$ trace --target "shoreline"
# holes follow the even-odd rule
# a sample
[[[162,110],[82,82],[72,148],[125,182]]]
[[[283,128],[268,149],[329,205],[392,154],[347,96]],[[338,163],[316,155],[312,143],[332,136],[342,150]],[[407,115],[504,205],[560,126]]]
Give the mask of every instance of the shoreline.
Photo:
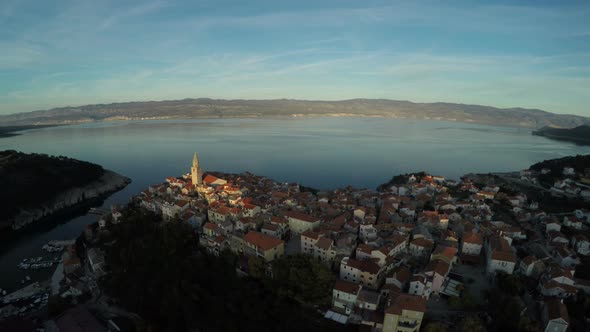
[[[380,114],[365,114],[343,113],[327,113],[307,114],[301,113],[285,115],[266,115],[259,113],[255,113],[242,115],[202,116],[171,116],[149,117],[123,117],[119,116],[95,120],[83,120],[69,121],[62,123],[52,123],[37,125],[30,125],[30,129],[37,129],[45,127],[76,125],[95,123],[105,123],[121,121],[147,121],[170,120],[208,120],[231,119],[267,119],[284,120],[313,119],[326,118],[324,119],[339,118],[376,119],[393,119],[423,121],[433,121],[479,125],[494,127],[501,127],[530,130],[532,131],[539,127],[527,125],[521,125],[513,123],[494,123],[469,119],[446,118],[440,117],[418,117]],[[15,133],[11,132],[8,134],[14,134],[6,137],[21,135],[20,133]]]
[[[82,187],[77,188],[73,188],[62,193],[50,201],[44,203],[32,210],[22,211],[17,215],[12,217],[10,225],[6,224],[3,228],[4,232],[8,233],[16,230],[20,230],[30,225],[34,225],[51,220],[56,216],[72,213],[88,208],[98,204],[112,194],[126,187],[132,181],[126,177],[106,169],[104,173],[101,177]]]

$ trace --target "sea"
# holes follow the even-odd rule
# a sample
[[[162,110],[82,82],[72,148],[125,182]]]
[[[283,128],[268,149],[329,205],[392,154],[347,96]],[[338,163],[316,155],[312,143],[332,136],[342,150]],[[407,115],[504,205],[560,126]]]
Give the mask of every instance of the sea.
[[[590,147],[531,135],[531,129],[500,127],[440,121],[373,118],[333,118],[156,120],[100,122],[23,131],[20,135],[0,139],[0,150],[12,149],[24,152],[66,156],[99,164],[132,179],[132,184],[107,198],[102,207],[107,208],[114,204],[124,204],[134,195],[151,185],[162,182],[169,176],[179,176],[189,172],[194,152],[198,153],[202,168],[206,171],[239,173],[247,171],[283,182],[295,182],[321,190],[338,188],[350,185],[360,188],[373,188],[398,174],[422,171],[455,179],[467,173],[510,172],[528,168],[531,164],[544,160],[579,154],[590,154]],[[41,247],[51,240],[63,240],[77,237],[86,225],[97,221],[99,216],[92,214],[68,216],[47,225],[36,225],[2,238],[0,244],[0,288],[12,290],[36,280],[48,279],[54,269],[32,271],[17,269],[18,263],[24,258],[44,255]]]

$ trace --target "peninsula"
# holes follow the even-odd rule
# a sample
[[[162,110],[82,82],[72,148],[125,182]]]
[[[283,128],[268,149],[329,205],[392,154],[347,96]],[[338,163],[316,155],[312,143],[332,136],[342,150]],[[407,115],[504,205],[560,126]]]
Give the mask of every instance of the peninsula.
[[[533,135],[542,136],[553,139],[558,140],[572,142],[577,144],[586,145],[590,145],[590,125],[582,125],[570,129],[562,128],[544,127],[538,130],[532,132]]]
[[[0,207],[0,229],[18,229],[26,225],[40,220],[51,215],[89,202],[98,200],[105,195],[121,189],[129,183],[129,179],[113,172],[105,169],[98,165],[61,156],[51,156],[40,154],[26,154],[12,150],[0,151],[0,199],[3,203]]]

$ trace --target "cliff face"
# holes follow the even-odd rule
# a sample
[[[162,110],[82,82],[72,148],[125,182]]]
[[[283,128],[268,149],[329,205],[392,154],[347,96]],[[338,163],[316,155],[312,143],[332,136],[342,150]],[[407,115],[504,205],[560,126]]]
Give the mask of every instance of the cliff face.
[[[105,170],[104,174],[100,178],[81,187],[72,188],[60,194],[54,198],[39,205],[37,208],[22,210],[10,220],[12,229],[16,230],[62,210],[85,202],[91,199],[95,199],[100,197],[117,191],[125,187],[131,180],[112,171]]]

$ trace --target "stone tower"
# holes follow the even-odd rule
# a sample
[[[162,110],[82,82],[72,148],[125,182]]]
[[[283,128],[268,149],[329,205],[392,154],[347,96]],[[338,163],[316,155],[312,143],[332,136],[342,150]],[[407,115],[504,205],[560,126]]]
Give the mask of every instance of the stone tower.
[[[199,164],[197,153],[195,152],[191,169],[191,173],[192,181],[193,185],[196,186],[203,184],[202,183],[203,172]]]

